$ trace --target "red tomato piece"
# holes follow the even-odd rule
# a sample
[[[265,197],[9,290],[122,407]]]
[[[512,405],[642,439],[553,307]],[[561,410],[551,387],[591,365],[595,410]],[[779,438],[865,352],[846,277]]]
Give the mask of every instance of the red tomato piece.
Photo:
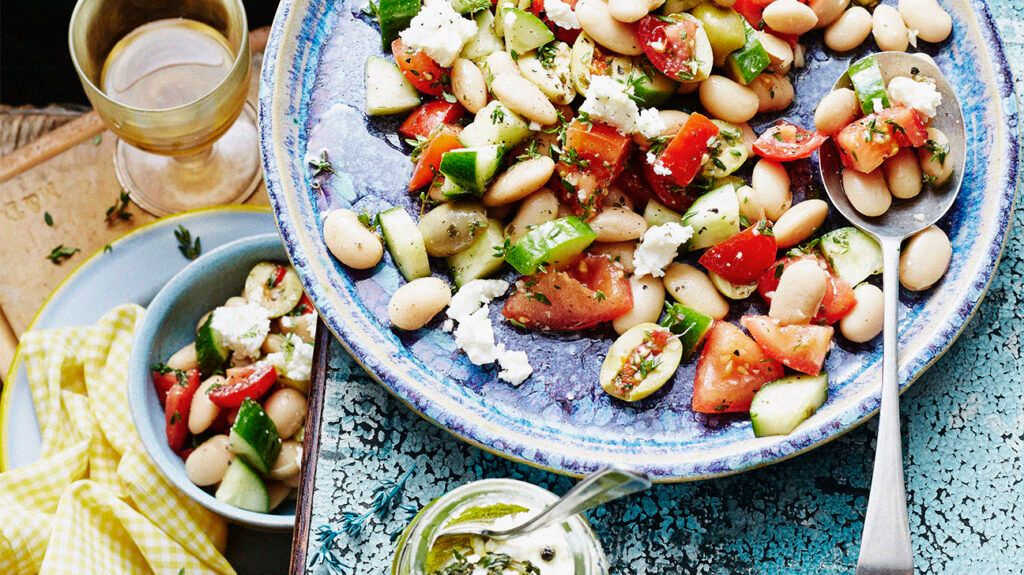
[[[640,160],[642,173],[652,192],[659,202],[667,207],[681,213],[688,209],[696,198],[687,188],[677,185],[672,177],[655,173],[653,166],[644,159]]]
[[[643,161],[634,159],[619,175],[613,183],[612,186],[617,188],[627,197],[632,201],[635,208],[638,212],[642,212],[650,199],[652,192],[650,187],[643,177],[642,170],[638,168],[638,161]]]
[[[776,290],[782,274],[789,265],[803,259],[812,259],[818,262],[828,273],[828,286],[822,301],[821,308],[813,320],[814,323],[820,323],[833,324],[850,312],[856,303],[854,292],[849,284],[831,272],[825,259],[819,255],[813,254],[807,254],[798,256],[786,256],[780,259],[765,272],[758,281],[758,291],[769,306],[771,302],[770,294]]]
[[[660,164],[672,172],[670,176],[678,186],[688,186],[700,171],[704,163],[709,147],[709,143],[719,132],[719,128],[711,120],[699,113],[692,113],[687,121],[658,157],[656,164]]]
[[[736,0],[733,9],[735,10],[747,20],[750,25],[756,29],[764,29],[764,24],[762,19],[764,8],[773,0]]]
[[[628,278],[620,265],[612,262],[607,255],[586,255],[561,270],[553,270],[522,278],[516,282],[517,290],[506,300],[502,313],[505,318],[517,322],[530,329],[561,331],[571,331],[587,329],[616,318],[632,309],[633,300]]]
[[[314,313],[315,309],[309,297],[306,293],[303,293],[298,304],[293,309],[288,315],[305,315]]]
[[[422,149],[419,154],[408,185],[408,191],[412,192],[431,183],[438,172],[442,157],[445,152],[463,147],[458,138],[459,129],[444,125],[430,140]]]
[[[671,78],[681,81],[689,81],[694,79],[696,66],[695,59],[695,50],[696,32],[698,25],[694,20],[676,14],[665,16],[646,16],[640,20],[637,26],[637,33],[643,52],[657,69]]]
[[[450,83],[450,69],[442,67],[422,51],[406,48],[400,39],[395,39],[391,46],[393,55],[399,68],[412,85],[419,91],[432,96],[441,96],[443,91]]]
[[[730,282],[738,284],[749,284],[755,281],[774,263],[777,246],[775,238],[770,230],[770,226],[766,220],[762,220],[707,250],[699,260],[702,265]]]
[[[167,393],[165,412],[166,435],[169,447],[175,452],[179,452],[184,445],[189,433],[188,428],[188,420],[192,399],[200,384],[200,375],[198,370],[193,369],[186,372]]]
[[[557,25],[548,18],[544,5],[544,0],[533,0],[530,4],[529,11],[543,21],[548,28],[552,30],[557,39],[572,45],[583,30],[577,29],[566,29]],[[565,3],[574,8],[577,0],[566,0]],[[496,0],[491,1],[496,3]]]
[[[175,370],[171,370],[163,372],[155,369],[151,371],[151,377],[159,399],[162,405],[166,403],[167,394],[173,387],[179,383],[179,376],[182,372]]]
[[[694,383],[692,407],[695,412],[710,414],[729,412],[747,412],[754,395],[765,383],[781,378],[784,374],[783,365],[765,354],[759,345],[737,327],[725,321],[716,321],[709,333],[698,362]]]
[[[429,137],[439,127],[448,124],[453,123],[462,117],[465,110],[459,103],[452,103],[442,100],[433,100],[422,105],[413,111],[402,124],[398,131],[403,137],[412,139]]]
[[[753,146],[754,151],[760,156],[780,162],[786,162],[809,157],[829,138],[819,132],[807,130],[785,121],[779,121],[768,129],[758,137]]]
[[[878,115],[881,120],[892,127],[897,142],[903,147],[920,147],[925,145],[928,139],[926,122],[917,110],[901,104],[881,111]]]
[[[761,348],[772,358],[793,369],[809,375],[818,375],[824,363],[834,331],[831,326],[813,325],[809,324],[781,326],[778,321],[767,316],[742,316],[741,322]]]
[[[277,380],[277,372],[274,366],[264,363],[258,363],[246,367],[230,368],[226,371],[228,382],[219,387],[211,388],[208,394],[210,401],[222,408],[230,409],[239,407],[246,398],[257,400],[265,394]]]
[[[917,111],[901,105],[876,114],[871,114],[844,127],[836,136],[836,142],[844,166],[865,173],[869,173],[880,167],[885,160],[897,154],[901,147],[916,147],[924,145],[927,140],[927,130],[923,121]]]
[[[590,215],[599,204],[599,200],[609,186],[622,171],[632,146],[632,139],[611,126],[598,122],[585,123],[574,119],[566,129],[565,142],[557,167],[558,173],[563,180],[564,196],[570,205],[576,207],[577,213]]]

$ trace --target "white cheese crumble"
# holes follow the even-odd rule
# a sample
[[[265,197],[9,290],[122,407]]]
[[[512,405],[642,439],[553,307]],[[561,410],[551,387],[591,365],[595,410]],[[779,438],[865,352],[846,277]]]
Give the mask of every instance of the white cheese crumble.
[[[309,381],[311,376],[311,370],[313,359],[313,345],[305,342],[298,336],[294,334],[288,334],[285,338],[282,350],[267,355],[266,362],[274,366],[279,375],[291,380],[300,382]]]
[[[292,316],[282,316],[279,320],[282,331],[298,334],[303,340],[312,341],[315,336],[317,320],[317,314],[315,312]]]
[[[882,98],[872,98],[873,110],[874,113],[878,113],[882,112],[885,108]]]
[[[647,163],[653,165],[657,161],[658,157],[652,152],[648,151],[646,154],[646,159]]]
[[[473,21],[462,17],[453,7],[449,0],[429,0],[412,20],[409,27],[399,34],[406,48],[421,50],[438,64],[443,67],[451,66],[466,42],[476,36],[477,24]]]
[[[450,318],[456,321],[461,321],[509,290],[510,284],[503,280],[488,280],[478,279],[470,282],[461,287],[451,298],[446,314]]]
[[[475,365],[483,365],[498,362],[501,368],[497,377],[514,385],[519,385],[533,373],[526,352],[507,350],[504,345],[495,343],[493,325],[489,317],[489,302],[507,292],[510,283],[502,280],[484,280],[478,279],[465,284],[452,298],[446,313],[450,319],[446,321],[443,327],[450,329],[452,320],[459,323],[454,330],[455,342]]]
[[[672,170],[659,161],[659,162],[654,163],[653,168],[654,173],[658,175],[665,176],[672,176]]]
[[[646,116],[642,119],[640,110],[631,97],[632,88],[608,76],[593,76],[586,92],[586,98],[579,111],[588,115],[591,119],[599,121],[614,127],[624,134],[629,135],[640,131],[647,135],[647,131],[653,132],[656,127],[658,132],[651,137],[656,137],[666,129],[656,109],[645,110]]]
[[[258,305],[248,304],[229,307],[219,307],[214,310],[211,322],[211,328],[221,335],[223,344],[239,359],[258,359],[260,355],[260,349],[270,330],[270,322],[267,310]]]
[[[913,219],[918,222],[924,222],[925,220],[925,216],[924,214],[919,212],[920,213],[916,213],[913,215]]]
[[[934,118],[937,113],[937,108],[942,102],[942,96],[936,89],[932,82],[924,81],[917,81],[911,78],[903,77],[894,77],[888,85],[888,92],[891,100],[909,106],[929,118]]]
[[[679,247],[686,243],[693,235],[693,230],[690,226],[686,226],[673,222],[669,222],[648,229],[644,234],[641,243],[637,246],[634,256],[635,276],[640,277],[648,275],[655,277],[663,277],[665,268],[673,261],[677,254]]]
[[[907,31],[908,41],[910,45],[916,49],[918,46],[917,42],[919,33],[917,29],[910,28],[908,27]]]
[[[574,11],[573,7],[561,0],[545,0],[544,5],[544,10],[548,18],[556,25],[564,29],[579,29],[581,26]]]
[[[658,137],[666,131],[667,127],[658,110],[653,108],[649,108],[640,111],[637,122],[637,129],[643,136],[649,139],[653,139]]]

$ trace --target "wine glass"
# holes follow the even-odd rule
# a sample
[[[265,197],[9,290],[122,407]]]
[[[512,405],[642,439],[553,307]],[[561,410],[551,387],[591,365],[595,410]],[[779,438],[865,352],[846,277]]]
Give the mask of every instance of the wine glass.
[[[247,101],[250,72],[250,55],[246,14],[241,0],[79,0],[71,17],[69,40],[72,59],[88,98],[109,129],[119,137],[113,161],[119,182],[137,204],[153,214],[164,215],[201,207],[242,202],[255,190],[261,179],[255,109]]]

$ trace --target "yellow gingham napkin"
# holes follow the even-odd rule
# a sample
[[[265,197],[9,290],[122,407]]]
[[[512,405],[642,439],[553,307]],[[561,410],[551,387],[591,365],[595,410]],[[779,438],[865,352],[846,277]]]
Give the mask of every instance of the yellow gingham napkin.
[[[135,574],[152,572],[165,575],[235,572],[222,555],[228,528],[223,520],[202,508],[166,481],[145,452],[133,424],[127,401],[128,368],[134,336],[145,310],[132,304],[110,310],[95,326],[33,331],[22,336],[21,350],[42,434],[41,458],[35,463],[0,474],[0,574]]]

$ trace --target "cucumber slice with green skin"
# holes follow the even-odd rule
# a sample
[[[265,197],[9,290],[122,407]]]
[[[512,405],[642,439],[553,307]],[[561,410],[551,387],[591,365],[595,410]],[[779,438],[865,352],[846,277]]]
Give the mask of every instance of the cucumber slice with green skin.
[[[854,227],[846,227],[834,230],[823,235],[819,243],[819,249],[837,275],[851,286],[855,286],[871,276],[882,273],[883,263],[881,247],[876,240]]]
[[[883,108],[890,108],[890,103],[880,68],[874,56],[869,56],[851,64],[847,73],[860,103],[861,108],[864,114],[870,114],[882,110],[876,108],[878,104]]]
[[[447,262],[452,273],[453,279],[457,287],[461,287],[472,280],[484,278],[494,274],[506,263],[499,252],[504,242],[503,228],[498,220],[490,219],[486,229],[480,233],[471,245],[466,249],[447,258]]]
[[[694,233],[687,246],[690,251],[710,247],[740,232],[739,215],[739,204],[733,184],[729,183],[704,194],[697,199],[682,217],[681,224],[692,226]]]
[[[470,14],[489,9],[491,5],[489,0],[451,0],[453,9],[462,14]]]
[[[828,398],[828,375],[823,373],[817,376],[803,375],[788,376],[764,385],[754,396],[750,409],[750,416],[755,437],[760,437],[789,434],[801,423],[810,417]]]
[[[532,275],[542,266],[556,266],[574,258],[585,250],[596,238],[596,234],[588,224],[575,215],[547,222],[532,229],[506,251],[505,260],[522,275]]]
[[[484,10],[477,13],[474,18],[478,28],[478,32],[463,48],[460,55],[475,62],[479,63],[492,53],[504,49],[504,43],[493,31],[494,17],[490,10]]]
[[[704,166],[702,173],[703,177],[716,179],[726,177],[738,170],[745,163],[749,156],[747,145],[743,141],[742,132],[738,126],[721,120],[710,120],[720,129],[714,144],[708,149],[709,159]]]
[[[223,478],[215,493],[216,499],[235,507],[259,513],[268,513],[270,501],[266,484],[259,474],[242,460],[237,457],[231,461]]]
[[[240,407],[234,423],[231,428],[229,436],[229,444],[232,451],[247,464],[264,477],[268,476],[276,460],[281,448],[281,440],[275,425],[260,404],[250,398],[246,398]]]
[[[659,389],[670,379],[677,369],[682,359],[683,347],[679,339],[670,339],[660,353],[655,357],[650,359],[648,365],[652,366],[643,378],[634,386],[626,388],[617,380],[627,361],[635,361],[634,350],[647,341],[653,331],[663,329],[662,326],[652,323],[641,323],[622,334],[610,347],[601,369],[599,377],[600,385],[605,392],[619,399],[630,402],[645,398]]]
[[[462,130],[458,137],[460,142],[467,148],[473,148],[501,144],[510,149],[530,137],[531,132],[526,121],[498,101],[493,100],[478,112],[472,122]]]
[[[682,359],[687,360],[693,356],[706,337],[714,322],[714,318],[679,303],[665,302],[665,316],[660,320],[660,325],[667,328],[679,337],[683,352]]]
[[[486,146],[453,150],[443,154],[439,170],[444,175],[465,191],[478,196],[482,196],[489,182],[499,170],[504,153],[504,147],[500,145]]]
[[[705,2],[707,0],[668,0],[661,6],[661,13],[665,15],[687,12]]]
[[[420,98],[419,94],[394,63],[376,56],[369,56],[366,61],[365,72],[366,98],[366,113],[371,116],[387,115],[407,112],[420,105]]]
[[[629,57],[616,54],[599,48],[594,41],[585,33],[581,33],[575,41],[570,52],[570,73],[577,91],[581,94],[585,94],[589,86],[593,71],[594,59],[599,58],[603,63],[599,65],[599,69],[604,70],[607,75],[621,78],[626,76],[633,70],[633,60]]]
[[[770,64],[770,58],[757,36],[756,31],[744,20],[745,43],[740,49],[729,55],[726,59],[727,72],[730,77],[741,84],[748,85],[762,73]]]
[[[613,75],[614,79],[620,79],[633,87],[633,92],[630,97],[642,108],[656,107],[662,105],[676,93],[679,84],[653,67],[645,57],[633,57],[632,62],[633,68],[631,73],[623,78]]]
[[[515,59],[517,54],[522,54],[538,48],[554,40],[554,35],[544,22],[531,13],[518,8],[506,8],[499,13],[502,21],[503,31],[506,47]]]
[[[516,8],[517,3],[513,0],[498,0],[498,1],[494,9],[495,18],[493,20],[493,33],[499,38],[504,38],[505,32],[504,20],[502,16],[506,10],[512,9]],[[502,48],[504,50],[504,44]]]
[[[746,21],[740,14],[731,8],[721,7],[711,3],[704,3],[692,10],[691,14],[701,22],[707,34],[713,50],[715,65],[722,65],[728,55],[745,46],[746,37],[744,25]]]
[[[213,313],[209,313],[197,333],[195,343],[196,354],[202,374],[209,375],[221,371],[228,360],[228,348],[224,345],[222,335],[212,327]]]
[[[401,31],[409,27],[411,21],[420,11],[420,0],[379,0],[377,12],[378,21],[380,25],[382,45],[384,51],[389,53],[391,44],[399,35]]]
[[[302,285],[297,275],[290,266],[268,262],[259,262],[250,272],[246,280],[243,293],[246,300],[251,304],[258,305],[266,310],[270,318],[280,317],[291,311],[301,300],[303,293]],[[282,266],[285,271],[281,274]]]
[[[645,208],[643,216],[647,223],[649,228],[668,223],[678,223],[682,220],[682,215],[661,204],[654,200],[649,200]]]
[[[387,248],[400,272],[407,281],[430,275],[429,261],[422,234],[416,224],[402,206],[383,211],[379,217],[383,237]]]
[[[728,299],[737,300],[741,300],[745,299],[754,293],[757,289],[757,281],[750,284],[735,284],[723,278],[711,270],[708,270],[709,277],[716,290]]]

